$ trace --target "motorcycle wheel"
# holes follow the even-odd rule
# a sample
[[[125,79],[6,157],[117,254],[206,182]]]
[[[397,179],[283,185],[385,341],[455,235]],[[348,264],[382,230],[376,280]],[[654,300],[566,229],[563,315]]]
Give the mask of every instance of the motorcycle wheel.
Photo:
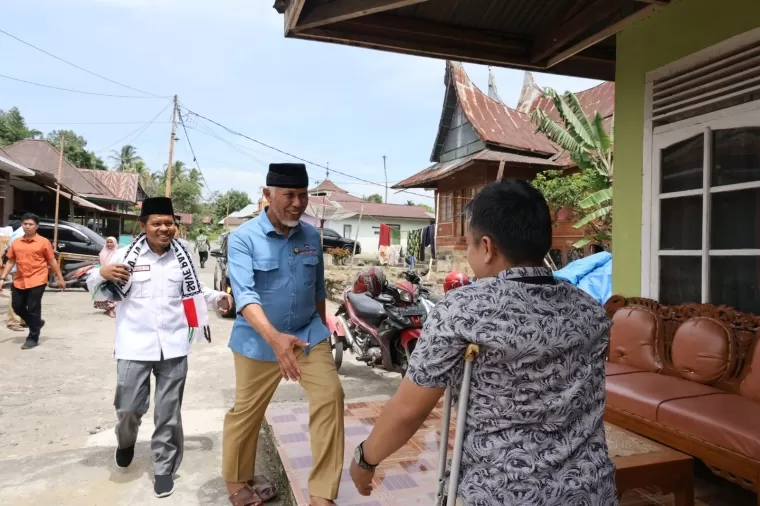
[[[335,334],[331,334],[330,338],[330,342],[333,356],[336,368],[339,371],[342,365],[344,349],[343,343],[336,338]]]

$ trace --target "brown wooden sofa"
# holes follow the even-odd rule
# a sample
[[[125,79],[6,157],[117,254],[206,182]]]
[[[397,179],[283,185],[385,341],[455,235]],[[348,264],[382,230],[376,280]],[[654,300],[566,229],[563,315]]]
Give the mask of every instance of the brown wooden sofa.
[[[614,296],[604,306],[613,322],[607,364],[607,402],[605,418],[609,422],[669,446],[701,460],[716,474],[756,493],[760,492],[760,343],[760,316],[735,311],[730,307],[705,304],[689,304],[678,306],[666,306],[648,299]]]

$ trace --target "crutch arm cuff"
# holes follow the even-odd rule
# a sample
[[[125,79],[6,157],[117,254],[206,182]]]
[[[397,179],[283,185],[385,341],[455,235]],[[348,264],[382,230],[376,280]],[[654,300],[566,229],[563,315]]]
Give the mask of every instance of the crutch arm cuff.
[[[465,354],[465,361],[474,361],[478,356],[480,352],[480,346],[475,344],[470,344],[467,348]]]

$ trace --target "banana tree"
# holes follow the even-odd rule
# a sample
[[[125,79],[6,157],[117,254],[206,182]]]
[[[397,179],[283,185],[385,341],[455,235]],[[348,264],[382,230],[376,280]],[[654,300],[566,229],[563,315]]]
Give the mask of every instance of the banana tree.
[[[609,134],[605,128],[604,119],[598,111],[589,119],[576,96],[569,92],[561,95],[551,88],[546,88],[543,93],[553,102],[562,124],[555,121],[541,109],[535,109],[531,117],[539,132],[543,134],[569,154],[570,158],[581,171],[595,171],[604,181],[603,187],[581,199],[577,205],[583,215],[574,227],[592,232],[574,244],[577,249],[593,241],[606,242],[611,239],[612,215],[612,191],[611,184],[613,176],[614,116],[611,121]]]

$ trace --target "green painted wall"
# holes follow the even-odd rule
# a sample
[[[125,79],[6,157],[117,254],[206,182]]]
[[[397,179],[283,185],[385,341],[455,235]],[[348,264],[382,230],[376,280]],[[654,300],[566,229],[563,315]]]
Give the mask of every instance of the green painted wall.
[[[613,276],[613,291],[630,297],[640,295],[641,279],[641,240],[644,95],[645,74],[683,57],[760,26],[760,0],[675,0],[672,5],[633,25],[617,35],[615,163],[614,185]]]

